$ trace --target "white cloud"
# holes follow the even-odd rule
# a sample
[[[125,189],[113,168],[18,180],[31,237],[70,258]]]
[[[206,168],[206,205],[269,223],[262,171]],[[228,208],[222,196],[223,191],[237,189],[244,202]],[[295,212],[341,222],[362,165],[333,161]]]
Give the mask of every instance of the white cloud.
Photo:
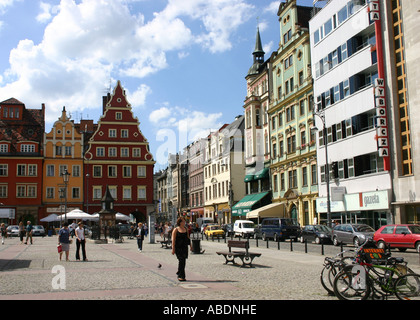
[[[172,51],[177,52],[180,59],[187,55],[189,46],[198,44],[212,52],[219,52],[231,49],[231,36],[250,16],[251,7],[242,0],[168,0],[167,6],[160,12],[155,13],[151,21],[145,21],[145,16],[141,13],[130,12],[130,4],[139,0],[119,0],[109,1],[87,0],[61,0],[58,6],[53,6],[45,2],[40,2],[40,11],[36,18],[40,23],[47,23],[41,43],[36,43],[28,39],[20,41],[10,53],[8,70],[0,76],[0,96],[7,98],[14,96],[28,105],[35,106],[45,102],[47,108],[46,122],[53,123],[61,113],[62,106],[68,106],[68,110],[75,109],[80,112],[93,107],[97,109],[110,78],[130,77],[140,79],[168,67],[167,54]],[[145,105],[147,96],[151,93],[151,88],[144,84],[137,87],[130,96],[129,102],[136,107]],[[12,5],[16,0],[0,0],[0,13]],[[197,114],[191,120],[206,126],[206,122],[201,120],[207,116]],[[193,31],[186,23],[197,22],[201,23],[201,30]],[[179,121],[176,117],[167,123],[173,125]]]
[[[153,123],[157,125],[159,125],[160,121],[161,121],[170,116],[171,112],[167,107],[163,107],[161,108],[153,111],[149,116],[149,120]]]

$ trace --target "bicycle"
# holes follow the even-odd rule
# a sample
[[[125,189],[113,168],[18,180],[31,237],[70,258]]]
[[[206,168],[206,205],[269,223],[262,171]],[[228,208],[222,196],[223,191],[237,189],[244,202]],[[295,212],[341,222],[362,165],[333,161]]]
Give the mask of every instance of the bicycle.
[[[321,271],[320,278],[321,283],[323,287],[328,293],[330,295],[334,295],[333,284],[334,279],[337,274],[341,271],[343,267],[349,264],[352,264],[355,258],[354,256],[349,256],[343,257],[344,254],[348,252],[355,252],[351,249],[339,253],[333,257],[326,257],[324,260],[324,266]]]
[[[401,258],[386,257],[383,249],[374,248],[366,249],[361,246],[358,250],[356,264],[344,267],[336,276],[333,283],[334,293],[340,300],[366,300],[372,295],[372,299],[386,299],[393,294],[400,300],[415,299],[420,299],[420,275],[414,273],[411,269],[407,267],[407,263]]]

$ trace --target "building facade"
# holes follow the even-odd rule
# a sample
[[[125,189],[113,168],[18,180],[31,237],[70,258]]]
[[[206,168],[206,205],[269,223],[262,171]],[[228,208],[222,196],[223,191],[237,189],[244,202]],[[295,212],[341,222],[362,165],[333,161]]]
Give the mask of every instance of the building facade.
[[[311,129],[314,123],[313,116],[313,93],[311,59],[309,33],[309,21],[312,7],[298,6],[295,0],[290,0],[280,4],[278,12],[280,28],[280,36],[279,49],[271,56],[272,80],[273,91],[268,112],[270,131],[269,142],[271,146],[271,164],[270,164],[273,201],[278,204],[278,215],[297,219],[301,226],[319,221],[316,212],[316,200],[318,193],[317,167],[315,137]]]
[[[45,126],[45,107],[43,104],[41,109],[32,109],[26,108],[25,104],[14,98],[11,98],[0,103],[0,201],[2,204],[0,211],[0,220],[8,224],[31,220],[33,224],[42,217],[42,193],[43,161],[43,142]]]
[[[44,205],[43,210],[46,216],[53,213],[60,215],[64,214],[66,209],[69,211],[76,209],[84,210],[84,161],[83,157],[84,145],[84,141],[83,134],[78,131],[74,123],[67,114],[64,106],[60,118],[55,122],[50,132],[45,134],[44,138],[43,185],[42,200]],[[65,185],[62,174],[66,171],[70,174],[67,186]]]
[[[383,95],[382,57],[384,44],[382,40],[382,32],[378,32],[378,19],[370,10],[368,0],[335,0],[327,3],[310,21],[312,65],[314,80],[314,94],[316,111],[315,124],[318,129],[317,142],[318,176],[320,197],[317,201],[317,209],[320,214],[320,221],[327,222],[329,202],[331,219],[346,223],[366,223],[377,229],[382,225],[392,221],[391,206],[391,193],[392,188],[389,164],[389,151],[381,147],[383,137],[387,141],[387,130],[380,121],[387,125],[386,112],[382,115],[387,99]],[[327,176],[329,176],[330,189],[327,189]]]
[[[153,200],[153,170],[155,162],[149,148],[149,144],[139,128],[139,120],[133,116],[131,106],[127,100],[124,90],[119,80],[113,93],[104,99],[104,112],[98,123],[97,129],[93,134],[88,143],[88,148],[84,157],[85,161],[84,165],[85,173],[89,175],[89,184],[87,193],[90,210],[96,212],[100,210],[101,200],[108,186],[114,201],[114,209],[118,212],[128,215],[132,215],[137,221],[147,221],[148,213],[154,210]]]

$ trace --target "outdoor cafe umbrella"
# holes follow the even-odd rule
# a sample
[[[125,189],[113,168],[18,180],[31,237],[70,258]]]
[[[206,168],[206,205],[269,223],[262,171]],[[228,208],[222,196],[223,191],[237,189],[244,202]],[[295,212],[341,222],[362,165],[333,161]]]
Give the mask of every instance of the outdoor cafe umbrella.
[[[94,220],[94,217],[91,215],[82,211],[83,210],[77,209],[75,209],[65,214],[57,217],[57,220],[69,219],[74,220]]]
[[[57,221],[57,214],[51,214],[46,217],[40,220],[42,222],[52,222]]]
[[[126,215],[121,213],[116,213],[115,216],[115,218],[116,220],[129,221],[130,219],[131,218]],[[98,220],[99,218],[99,213],[95,213],[97,214],[92,215],[93,220]]]

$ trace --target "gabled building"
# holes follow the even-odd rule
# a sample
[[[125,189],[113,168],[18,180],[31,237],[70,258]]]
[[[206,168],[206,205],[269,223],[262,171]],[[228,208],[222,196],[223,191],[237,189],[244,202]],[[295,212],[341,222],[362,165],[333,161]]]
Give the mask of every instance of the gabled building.
[[[0,211],[0,219],[4,219],[8,223],[15,223],[30,220],[34,223],[38,221],[41,213],[42,202],[43,152],[43,143],[45,123],[45,107],[43,104],[41,109],[30,109],[26,108],[25,104],[14,98],[12,98],[0,103],[0,201],[2,204]]]
[[[85,174],[90,175],[86,185],[89,207],[90,213],[100,211],[101,201],[108,185],[111,194],[114,199],[114,210],[127,215],[133,215],[137,221],[147,221],[148,213],[154,210],[153,200],[153,170],[155,162],[149,148],[149,143],[140,130],[140,121],[134,117],[131,106],[126,97],[125,92],[119,80],[112,94],[104,98],[103,108],[104,112],[98,123],[97,128],[88,142],[88,148],[84,156],[84,162]]]
[[[45,134],[44,140],[43,187],[43,215],[46,216],[53,213],[60,215],[65,213],[65,208],[68,212],[74,209],[84,210],[84,168],[83,161],[84,141],[83,134],[78,131],[74,123],[67,114],[65,107],[63,107],[62,114],[60,118],[55,122],[50,132]],[[62,174],[66,171],[70,174],[67,186],[64,183]]]

